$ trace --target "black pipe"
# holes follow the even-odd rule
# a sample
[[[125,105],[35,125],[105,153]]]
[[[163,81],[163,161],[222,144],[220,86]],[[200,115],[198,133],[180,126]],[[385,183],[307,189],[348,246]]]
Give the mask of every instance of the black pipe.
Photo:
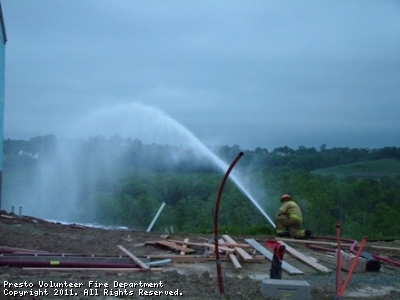
[[[219,287],[220,294],[224,294],[224,289],[222,273],[221,266],[221,262],[219,253],[218,228],[218,220],[219,208],[220,200],[225,183],[231,171],[235,165],[238,161],[244,154],[243,152],[240,152],[237,156],[233,161],[226,172],[220,185],[218,193],[215,207],[214,218],[214,239],[216,259],[217,272]]]

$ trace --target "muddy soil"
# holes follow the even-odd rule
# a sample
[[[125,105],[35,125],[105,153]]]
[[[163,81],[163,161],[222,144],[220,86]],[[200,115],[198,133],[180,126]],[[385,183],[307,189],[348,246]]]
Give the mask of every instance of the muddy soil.
[[[212,260],[206,262],[168,263],[159,267],[160,271],[129,272],[104,270],[58,271],[52,269],[29,270],[19,267],[0,266],[1,299],[116,299],[147,299],[151,298],[168,299],[266,299],[260,292],[262,280],[269,277],[271,263],[265,259],[255,263],[241,262],[242,269],[236,269],[228,259],[221,261],[222,279],[218,280],[216,262]],[[155,232],[148,233],[118,228],[107,229],[71,224],[61,224],[24,216],[8,215],[4,211],[0,220],[0,246],[70,254],[105,256],[127,256],[116,246],[121,245],[136,256],[143,257],[150,255],[176,255],[180,253],[168,248],[147,242],[160,240],[165,233]],[[381,270],[377,272],[354,273],[345,292],[343,299],[400,299],[399,267],[382,263]],[[323,274],[285,253],[284,260],[305,273],[293,276],[283,272],[282,280],[306,280],[311,286],[312,299],[334,299],[336,282],[335,266],[331,255],[308,249],[304,244],[292,242],[287,244],[315,259],[333,271],[329,274]],[[181,234],[169,234],[169,239],[182,240],[188,237],[190,242],[204,243],[213,235]],[[263,245],[271,236],[230,236],[240,243],[244,243],[244,238],[253,238]],[[400,250],[386,250],[385,254],[394,259],[400,259]],[[395,241],[375,244],[399,249],[400,244]],[[206,255],[203,247],[192,247],[198,252],[187,255]],[[253,249],[246,249],[249,253],[259,255]],[[348,273],[343,272],[343,281]]]

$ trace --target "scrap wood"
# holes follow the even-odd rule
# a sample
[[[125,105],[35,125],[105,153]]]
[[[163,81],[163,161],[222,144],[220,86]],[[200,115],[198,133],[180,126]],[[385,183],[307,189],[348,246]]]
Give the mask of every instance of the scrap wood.
[[[141,272],[144,270],[140,268],[67,268],[47,267],[23,267],[22,270],[31,271],[69,271],[67,272],[74,271],[97,271],[116,272]],[[153,272],[162,272],[162,268],[150,268],[149,270]]]
[[[0,253],[13,253],[17,252],[22,253],[51,253],[47,251],[46,251],[30,249],[20,248],[4,246],[0,246]]]
[[[220,245],[228,247],[233,247],[235,246],[243,248],[250,248],[252,247],[248,244],[240,243],[234,244],[228,243],[224,241],[224,242],[219,243]],[[180,244],[184,244],[196,246],[200,246],[204,245],[205,243],[186,242],[172,239],[167,239],[170,241]],[[207,242],[206,244],[212,244],[214,239],[210,239],[202,238],[201,239],[207,240]]]
[[[316,258],[311,256],[307,256],[309,259],[315,262],[316,262],[320,261]]]
[[[185,238],[184,241],[186,243],[189,241],[189,238]],[[185,255],[185,251],[181,251],[180,254],[181,255]],[[187,248],[187,244],[182,244],[184,245],[182,247],[186,249]]]
[[[176,240],[173,240],[169,239],[168,241],[174,242],[174,243],[183,245],[192,246],[198,246],[213,247],[211,248],[215,247],[215,244],[209,243],[202,243],[188,242]],[[220,250],[221,250],[229,252],[234,252],[234,249],[228,248],[233,245],[231,244],[223,243],[219,243],[219,246]],[[247,246],[249,246],[248,244]]]
[[[230,260],[233,264],[235,268],[236,269],[240,269],[242,268],[236,256],[232,253],[228,253],[228,256]],[[224,241],[223,239],[218,239],[218,248],[219,250],[220,248],[219,244],[220,245],[225,242]]]
[[[155,241],[147,241],[142,244],[144,245],[146,246],[147,245],[157,245],[157,242]]]
[[[368,245],[368,244],[367,242],[366,248],[369,247],[376,249],[385,250],[387,250],[400,251],[400,248],[392,247],[382,246]]]
[[[146,258],[151,260],[156,259],[171,259],[173,262],[178,263],[192,263],[197,262],[199,263],[204,262],[215,261],[215,257],[211,256],[210,257],[206,257],[201,255],[186,255],[184,256],[180,255],[176,255],[160,254],[158,255],[150,255],[146,256]],[[253,260],[249,261],[244,261],[240,256],[238,257],[237,258],[239,262],[248,263],[248,262],[253,263],[261,263],[265,262],[265,257],[262,255],[257,255],[253,257]],[[220,257],[221,261],[226,261],[229,259],[228,256],[224,256]]]
[[[233,253],[230,253],[228,254],[229,258],[233,264],[236,269],[241,269],[242,267],[239,262],[237,258]]]
[[[233,245],[236,252],[245,260],[251,260],[253,259],[251,255],[250,255],[243,249],[239,246],[235,246],[235,245],[239,245],[228,235],[223,235],[223,237],[227,242],[232,244]]]
[[[214,244],[204,243],[199,243],[187,242],[175,240],[171,240],[165,241],[161,240],[159,241],[154,241],[156,242],[151,241],[145,242],[145,245],[151,245],[160,244],[174,249],[179,250],[186,252],[191,252],[195,251],[195,250],[188,248],[183,247],[184,245],[189,246],[194,246],[205,247],[214,249],[215,245]],[[219,250],[231,253],[235,251],[235,249],[223,246],[219,246]]]
[[[219,252],[223,252],[224,251],[229,253],[227,254],[234,254],[232,253],[236,250],[234,248],[226,247],[227,246],[222,246],[222,245],[224,242],[225,241],[221,238],[222,239],[218,239],[218,248]],[[214,253],[216,247],[215,243],[210,244],[212,249],[213,246],[214,248]]]
[[[148,270],[151,268],[147,265],[137,257],[122,246],[120,245],[116,246],[121,250],[127,255],[136,263],[139,265],[142,270]]]
[[[276,240],[285,242],[296,243],[315,244],[329,245],[337,247],[337,243],[335,242],[330,242],[310,240],[291,239],[289,238],[275,238]],[[365,247],[369,247],[374,249],[387,250],[400,251],[400,248],[396,247],[390,247],[384,246],[372,245],[368,242]],[[346,243],[341,243],[342,248],[343,247],[348,247],[352,246],[352,244]]]
[[[272,261],[273,257],[273,254],[255,240],[253,239],[245,239],[245,241],[262,254],[269,260]],[[301,275],[305,273],[294,267],[287,263],[288,262],[283,261],[282,264],[282,269],[284,270],[291,275]]]
[[[293,257],[297,258],[308,265],[317,270],[321,272],[328,273],[332,270],[322,265],[315,261],[316,260],[311,259],[298,251],[285,243],[282,240],[280,243],[285,246],[287,252],[291,254]]]
[[[310,244],[315,244],[328,245],[337,247],[337,243],[335,242],[327,242],[323,241],[307,240],[296,239],[286,238],[280,238],[276,237],[275,239],[278,241],[287,242]],[[344,247],[349,247],[353,244],[344,243],[341,243],[341,246]]]
[[[157,241],[156,240],[156,244],[162,245],[173,249],[182,251],[187,252],[194,252],[195,250],[188,248],[184,248],[184,247],[177,244],[173,242],[161,240]]]
[[[2,214],[0,216],[3,218],[12,219],[15,217],[11,216]]]
[[[235,250],[236,249],[227,247],[219,245],[218,245],[219,252],[220,251],[224,251],[229,253],[233,253]],[[210,248],[214,249],[215,252],[215,244],[203,243],[202,245],[208,248]]]

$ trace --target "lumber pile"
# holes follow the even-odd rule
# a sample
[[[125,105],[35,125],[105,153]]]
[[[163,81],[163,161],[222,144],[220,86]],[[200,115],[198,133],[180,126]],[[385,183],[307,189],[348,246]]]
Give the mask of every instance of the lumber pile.
[[[169,257],[173,262],[183,262],[187,263],[204,262],[215,260],[215,252],[216,244],[207,240],[207,242],[193,242],[186,238],[182,241],[171,239],[167,236],[164,236],[163,239],[145,242],[144,245],[148,245],[159,246],[167,248],[171,252],[179,253],[174,255],[156,255],[148,256],[149,259]],[[237,243],[233,238],[228,235],[223,235],[218,241],[218,250],[220,253],[220,259],[231,261],[236,269],[240,270],[242,268],[241,263],[254,262],[265,262],[265,257],[261,255],[253,255],[248,252],[254,250],[248,243]]]
[[[215,243],[208,242],[191,242],[187,238],[182,241],[171,239],[167,236],[162,239],[155,241],[149,241],[144,243],[144,245],[152,245],[167,248],[169,252],[176,252],[176,254],[154,255],[147,257],[151,259],[169,258],[176,263],[191,263],[215,261]],[[228,235],[222,235],[218,240],[218,249],[220,253],[220,260],[225,261],[230,261],[233,265],[235,269],[240,270],[243,263],[255,262],[262,263],[267,260],[272,261],[273,257],[273,253],[269,250],[253,239],[245,239],[245,243],[237,243],[233,238]],[[286,247],[286,252],[299,261],[311,267],[320,272],[328,273],[332,271],[313,259],[305,255],[282,241],[279,242]],[[300,275],[305,273],[284,260],[282,263],[282,269],[291,275]]]
[[[120,245],[115,245],[122,253],[118,256],[90,255],[84,255],[68,253],[52,253],[43,251],[0,246],[0,266],[8,266],[21,267],[27,270],[45,269],[51,269],[55,271],[70,270],[101,270],[121,272],[162,272],[162,266],[172,263],[189,263],[216,262],[216,244],[215,238],[207,239],[198,238],[194,241],[187,238],[181,240],[170,238],[169,234],[160,237],[156,240],[138,244],[131,244],[130,249]],[[236,270],[242,270],[243,264],[252,263],[267,263],[273,260],[273,250],[263,246],[264,241],[260,243],[254,239],[248,238],[240,243],[226,233],[218,237],[218,251],[220,261],[231,263]],[[319,272],[328,273],[332,271],[313,258],[293,248],[294,243],[308,243],[309,241],[282,239],[276,239],[280,244],[285,246],[286,254],[282,263],[282,270],[291,275],[305,274],[297,266],[304,264]],[[151,246],[160,249],[156,251],[138,247]],[[133,248],[141,255],[132,253]],[[145,255],[146,251],[152,254]],[[295,266],[289,264],[294,262]]]

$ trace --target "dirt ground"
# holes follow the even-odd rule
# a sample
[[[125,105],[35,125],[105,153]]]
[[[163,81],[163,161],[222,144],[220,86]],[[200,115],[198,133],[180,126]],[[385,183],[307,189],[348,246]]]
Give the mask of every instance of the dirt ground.
[[[50,269],[28,270],[24,267],[10,267],[3,263],[0,267],[0,284],[2,288],[0,299],[83,299],[146,299],[150,298],[169,299],[181,298],[194,299],[267,299],[261,293],[262,280],[269,277],[271,262],[264,258],[258,262],[241,262],[242,269],[234,268],[233,263],[222,254],[221,268],[223,277],[222,281],[218,280],[216,263],[211,254],[208,262],[171,262],[155,267],[159,271],[130,272],[92,269],[80,270],[57,271]],[[161,255],[165,258],[179,253],[168,248],[148,242],[160,240],[165,233],[155,232],[139,232],[127,229],[109,229],[97,228],[75,224],[61,224],[24,216],[8,215],[3,211],[0,220],[0,247],[10,247],[57,253],[79,254],[81,256],[127,256],[116,246],[121,245],[136,256],[144,259],[150,255]],[[343,299],[400,299],[399,267],[382,263],[380,272],[370,272],[354,273],[346,289]],[[319,272],[286,253],[283,260],[304,272],[304,275],[290,275],[283,271],[282,279],[305,281],[310,284],[312,299],[335,299],[336,273],[332,255],[307,248],[304,243],[288,242],[295,249],[311,257],[332,270],[328,275]],[[213,235],[177,234],[169,234],[169,239],[182,241],[187,238],[194,243],[206,243]],[[253,238],[265,247],[265,241],[273,237],[267,236],[231,236],[237,243],[245,243],[244,238]],[[373,244],[392,248],[399,248],[400,242],[374,242]],[[185,255],[207,256],[206,247],[193,247],[197,252]],[[383,254],[399,261],[400,251],[386,250]],[[252,255],[261,255],[250,247],[245,250]],[[155,295],[158,291],[172,293],[169,295]],[[348,273],[342,272],[342,282]]]

